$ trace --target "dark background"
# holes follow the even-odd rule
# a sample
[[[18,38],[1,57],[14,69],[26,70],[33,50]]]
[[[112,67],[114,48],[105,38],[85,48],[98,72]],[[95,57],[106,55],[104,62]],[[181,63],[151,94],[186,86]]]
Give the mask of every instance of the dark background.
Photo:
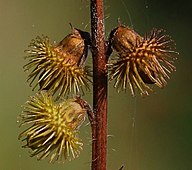
[[[192,59],[191,55],[192,37],[191,29],[192,23],[191,15],[192,7],[191,1],[141,0],[105,0],[105,12],[106,36],[111,30],[118,25],[117,21],[118,17],[124,25],[132,26],[138,33],[143,34],[150,31],[153,27],[165,29],[173,38],[177,44],[177,49],[180,53],[176,63],[177,71],[172,74],[170,79],[166,88],[162,90],[155,88],[156,93],[144,98],[139,96],[132,98],[129,92],[117,94],[110,82],[109,95],[109,105],[108,124],[109,128],[108,147],[108,170],[118,170],[123,163],[125,170],[192,170],[192,164],[192,94],[191,90],[192,86]],[[32,92],[26,81],[27,73],[24,73],[22,67],[25,63],[23,58],[25,50],[30,41],[38,35],[44,34],[49,36],[53,40],[59,41],[70,32],[70,27],[68,23],[71,22],[74,26],[87,31],[90,31],[89,6],[89,1],[83,0],[36,0],[32,1],[16,0],[4,1],[6,0],[0,0],[0,55],[1,59],[0,66],[0,136],[0,169],[7,170],[59,170],[63,169],[68,170],[72,170],[81,169],[86,170],[90,169],[91,152],[90,133],[90,129],[89,125],[84,125],[81,129],[80,134],[84,141],[84,149],[78,159],[64,164],[48,164],[46,160],[37,162],[36,158],[30,158],[27,150],[21,148],[21,142],[17,140],[17,136],[22,130],[18,128],[17,117],[22,111],[21,105],[27,100],[30,95],[34,95],[36,91]],[[85,98],[91,103],[92,92],[88,92]],[[91,65],[91,58],[89,62]]]

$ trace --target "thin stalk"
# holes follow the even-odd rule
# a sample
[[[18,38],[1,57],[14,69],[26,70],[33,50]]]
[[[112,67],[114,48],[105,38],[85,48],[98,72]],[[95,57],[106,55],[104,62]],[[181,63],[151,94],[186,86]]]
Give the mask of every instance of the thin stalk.
[[[94,123],[92,123],[92,170],[106,170],[106,164],[107,142],[107,88],[108,84],[107,79],[107,67],[106,46],[104,24],[104,23],[103,0],[91,0],[90,9],[91,7],[91,23],[92,45],[93,68],[93,103],[94,119]]]

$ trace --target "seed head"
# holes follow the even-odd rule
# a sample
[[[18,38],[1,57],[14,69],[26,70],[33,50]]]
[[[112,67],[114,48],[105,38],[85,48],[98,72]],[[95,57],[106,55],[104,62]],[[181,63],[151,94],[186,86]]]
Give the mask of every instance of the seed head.
[[[173,66],[173,61],[175,60],[178,53],[174,51],[175,49],[175,44],[169,35],[164,34],[163,30],[154,29],[148,34],[146,34],[143,38],[132,29],[124,26],[119,26],[112,31],[109,38],[109,45],[111,48],[117,55],[116,59],[111,59],[109,64],[110,70],[110,78],[111,80],[115,79],[114,87],[118,89],[118,91],[122,90],[126,90],[128,85],[131,90],[132,95],[135,95],[135,89],[138,88],[141,94],[148,95],[152,89],[147,84],[154,84],[161,88],[162,88],[167,84],[166,79],[170,79],[169,78],[168,74],[177,69]]]
[[[69,160],[73,159],[79,156],[80,152],[83,146],[82,140],[78,136],[78,132],[79,128],[84,121],[86,114],[86,110],[81,103],[83,100],[79,98],[69,99],[60,103],[54,103],[52,96],[45,91],[41,91],[41,92],[32,97],[25,105],[23,113],[19,117],[21,122],[20,126],[27,125],[30,126],[19,135],[19,139],[26,142],[23,147],[31,149],[31,156],[37,156],[39,160],[49,157],[51,162],[60,161],[58,162],[63,162],[68,159]]]
[[[73,28],[73,33],[68,35],[57,45],[51,43],[48,37],[44,36],[41,37],[39,36],[31,42],[29,46],[29,50],[26,50],[27,55],[26,57],[29,61],[24,67],[25,71],[33,69],[29,75],[27,81],[30,81],[30,87],[38,76],[39,78],[37,82],[34,86],[33,90],[39,85],[41,90],[47,90],[55,94],[58,90],[58,99],[61,95],[65,95],[69,93],[77,94],[83,91],[84,88],[89,90],[90,74],[89,69],[85,66],[90,36],[89,38],[89,33],[84,32]]]

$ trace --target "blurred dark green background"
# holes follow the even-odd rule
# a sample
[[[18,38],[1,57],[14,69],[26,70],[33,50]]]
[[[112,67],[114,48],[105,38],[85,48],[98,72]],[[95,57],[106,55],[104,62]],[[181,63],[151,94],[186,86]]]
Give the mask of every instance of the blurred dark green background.
[[[177,44],[177,50],[181,53],[175,64],[177,68],[177,72],[173,73],[166,89],[156,89],[156,93],[148,97],[144,98],[140,97],[132,98],[129,93],[123,93],[117,94],[110,83],[109,94],[109,106],[108,123],[109,127],[108,148],[108,170],[118,170],[123,163],[125,170],[192,170],[192,94],[191,90],[192,86],[192,59],[191,55],[192,37],[191,29],[192,23],[191,15],[192,5],[190,1],[142,0],[105,0],[106,32],[107,36],[111,29],[117,26],[117,18],[120,18],[123,24],[131,26],[142,35],[146,32],[150,31],[153,27],[164,28],[173,38]],[[0,130],[0,170],[7,170],[74,170],[78,169],[89,170],[91,157],[90,128],[88,125],[83,126],[80,134],[84,141],[84,149],[78,159],[64,164],[48,164],[46,160],[37,162],[36,158],[30,158],[27,150],[21,148],[21,142],[16,139],[20,131],[16,122],[18,114],[20,114],[22,110],[20,106],[34,93],[25,81],[27,74],[23,72],[22,66],[26,63],[23,58],[25,50],[31,39],[39,35],[44,34],[49,36],[53,40],[59,41],[70,32],[70,27],[68,23],[71,22],[74,26],[87,31],[90,31],[89,6],[89,1],[85,0],[35,0],[31,1],[21,0],[0,0],[0,55],[1,59],[0,66]],[[90,92],[84,97],[91,102],[91,97],[92,93]],[[131,19],[128,17],[130,12]]]

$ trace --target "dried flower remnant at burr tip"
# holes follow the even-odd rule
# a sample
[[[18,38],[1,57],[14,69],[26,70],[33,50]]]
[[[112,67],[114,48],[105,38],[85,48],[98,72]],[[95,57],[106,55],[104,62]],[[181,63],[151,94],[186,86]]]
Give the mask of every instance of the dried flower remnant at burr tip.
[[[59,103],[54,103],[52,96],[45,91],[41,91],[29,100],[24,107],[24,112],[19,116],[21,122],[20,126],[28,125],[28,128],[21,133],[18,138],[27,143],[22,147],[31,149],[31,156],[37,156],[38,160],[41,160],[49,156],[49,161],[53,163],[56,161],[61,162],[65,162],[65,160],[71,160],[78,157],[83,146],[82,140],[78,136],[78,132],[81,125],[84,122],[87,110],[83,106],[81,103],[86,101],[80,98],[68,99]]]
[[[175,66],[172,65],[178,54],[175,50],[175,44],[169,35],[166,35],[164,30],[153,29],[149,34],[147,34],[143,37],[141,36],[132,29],[121,25],[113,30],[111,32],[109,38],[109,47],[108,51],[111,52],[113,51],[117,54],[115,59],[110,59],[109,63],[110,73],[110,80],[115,79],[114,87],[118,89],[118,91],[125,90],[129,87],[132,95],[135,95],[135,90],[138,88],[142,95],[148,95],[152,90],[149,84],[154,84],[161,88],[167,85],[167,79],[169,79],[169,73],[176,70]]]
[[[33,91],[39,84],[41,90],[47,90],[54,94],[58,91],[57,97],[58,99],[61,95],[65,95],[71,93],[75,94],[82,93],[85,89],[89,89],[90,76],[90,72],[88,68],[85,64],[87,56],[88,49],[88,45],[90,45],[90,37],[89,33],[73,28],[73,32],[65,37],[61,42],[56,45],[51,43],[48,37],[44,36],[41,37],[39,36],[31,42],[29,46],[29,50],[26,50],[27,55],[26,57],[29,61],[24,67],[25,70],[32,70],[29,75],[27,81],[30,81],[30,86],[33,86],[33,87]],[[38,79],[37,83],[34,86],[32,84],[34,83],[35,79]]]
[[[127,57],[127,54],[132,52],[137,44],[143,40],[143,38],[132,29],[127,27],[121,26],[118,27],[111,31],[109,38],[110,45],[111,45],[113,50],[119,54],[119,57]]]

